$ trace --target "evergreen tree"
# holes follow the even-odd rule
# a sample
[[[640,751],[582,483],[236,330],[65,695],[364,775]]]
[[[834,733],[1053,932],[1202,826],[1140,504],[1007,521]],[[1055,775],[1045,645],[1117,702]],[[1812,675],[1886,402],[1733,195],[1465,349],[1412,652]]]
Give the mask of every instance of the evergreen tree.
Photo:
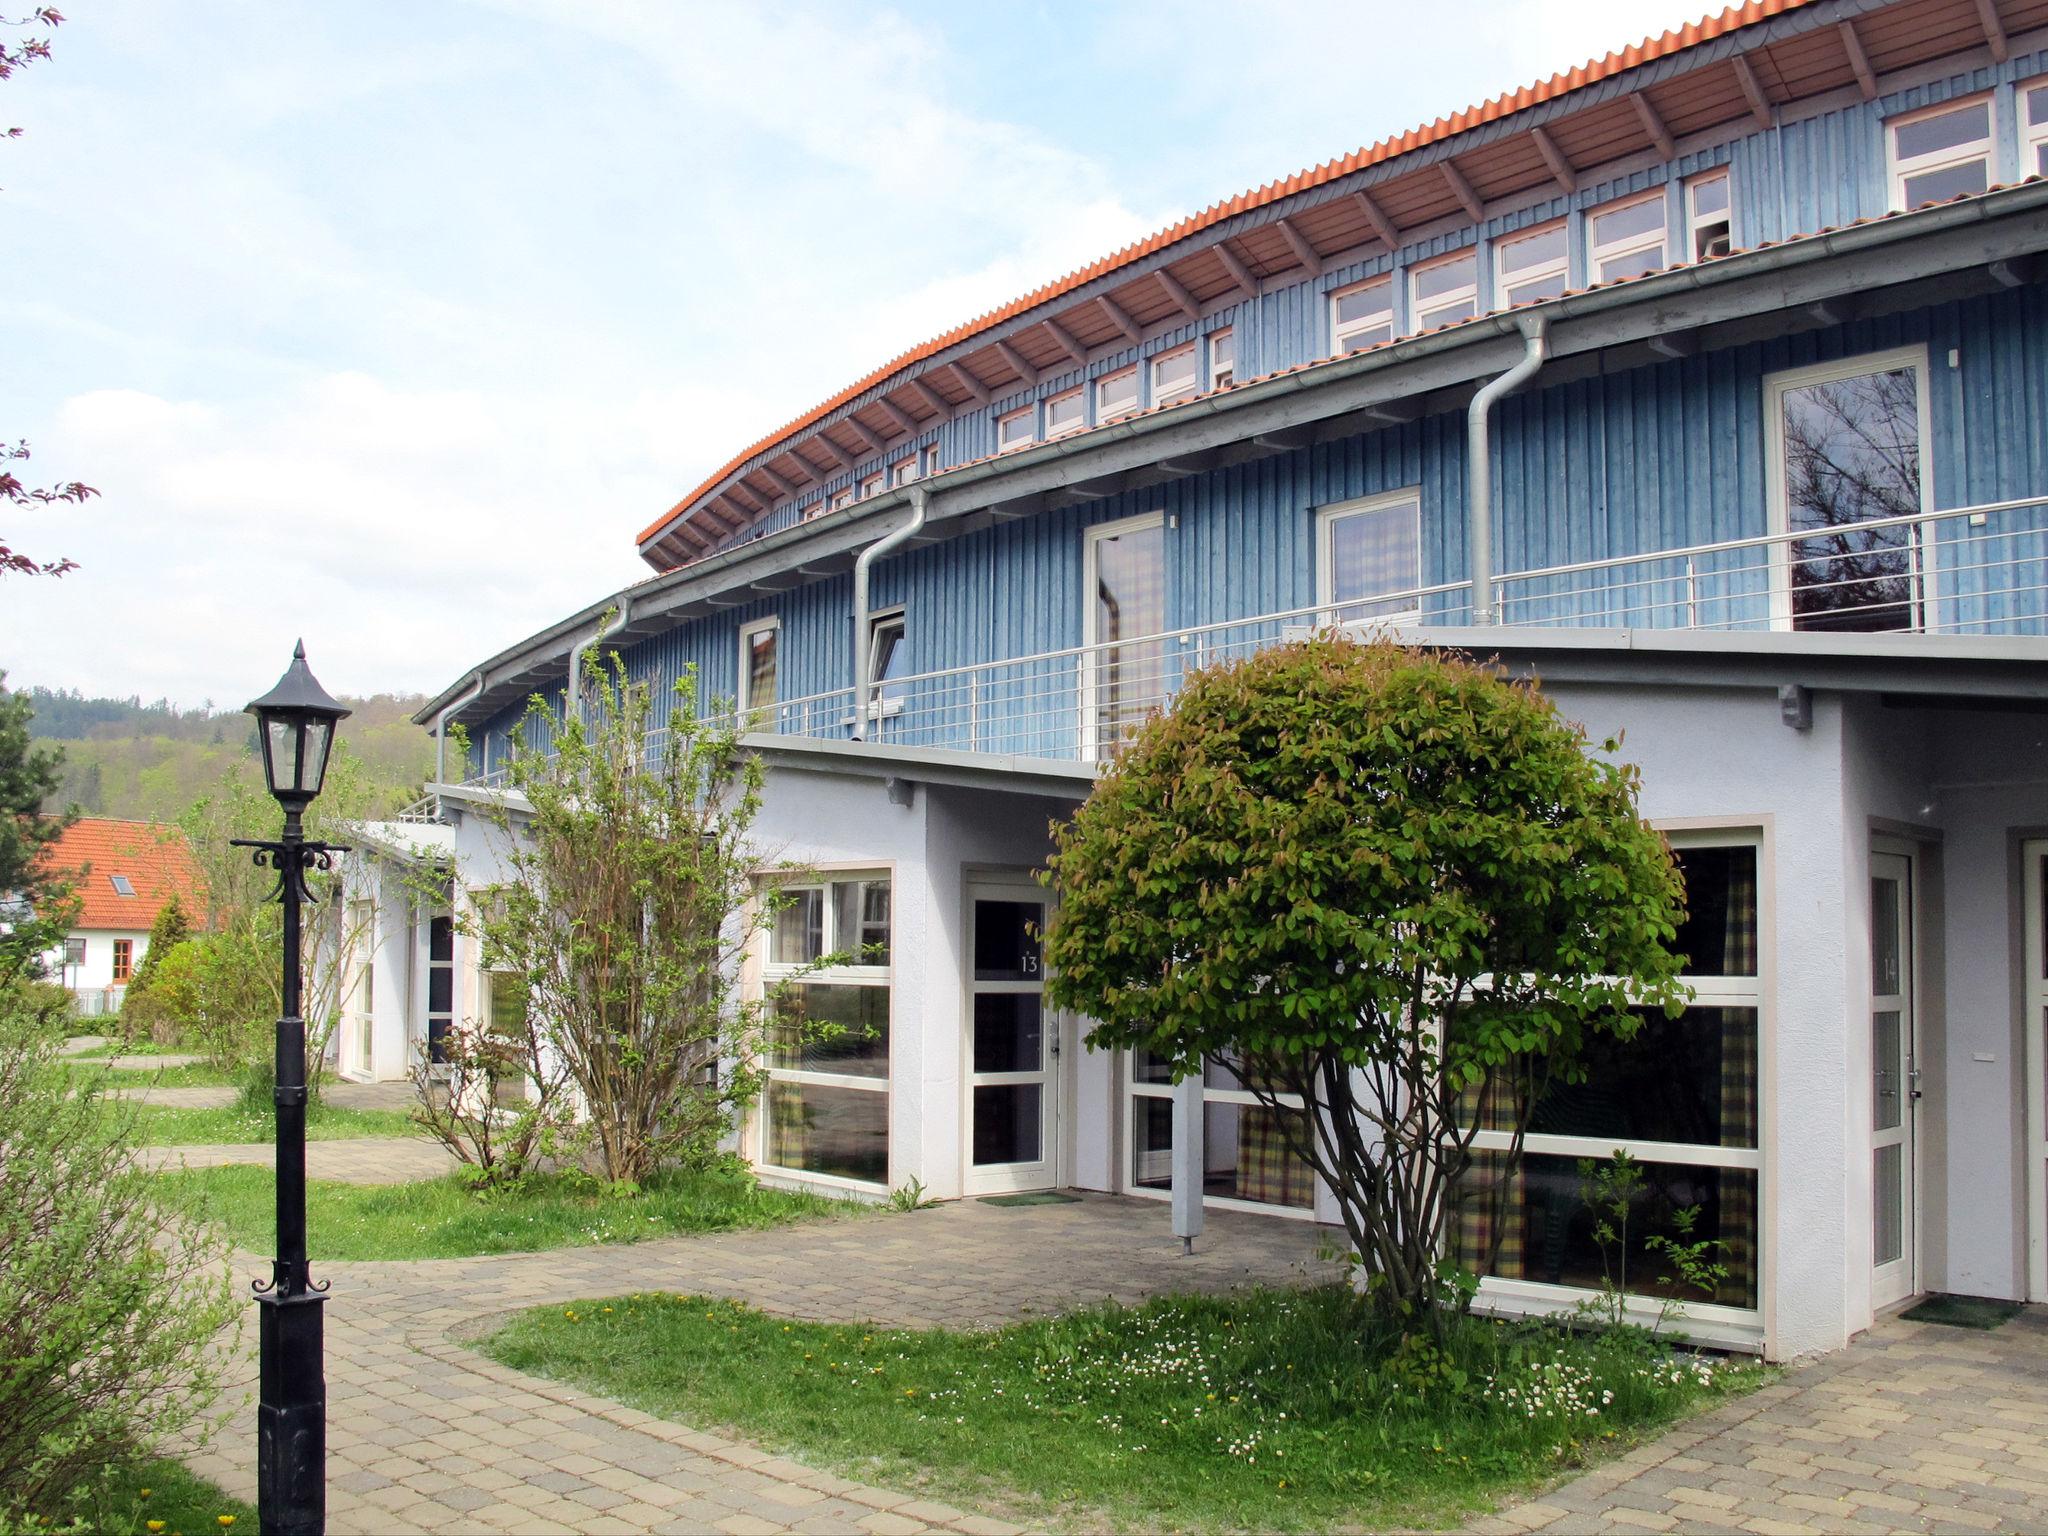
[[[4,689],[5,672],[0,672],[0,982],[35,966],[43,952],[62,942],[74,908],[68,878],[47,866],[43,854],[77,816],[75,807],[60,816],[44,816],[43,806],[62,781],[62,750],[37,747],[31,739],[32,704],[26,696]]]

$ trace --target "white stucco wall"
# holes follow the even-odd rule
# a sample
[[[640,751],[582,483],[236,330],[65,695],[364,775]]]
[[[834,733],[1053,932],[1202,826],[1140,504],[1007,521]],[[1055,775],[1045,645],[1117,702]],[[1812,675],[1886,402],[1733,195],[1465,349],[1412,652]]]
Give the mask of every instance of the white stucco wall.
[[[148,930],[118,930],[73,930],[68,939],[85,941],[84,964],[66,968],[64,964],[65,952],[61,949],[53,950],[47,958],[50,975],[77,991],[95,991],[115,985],[113,974],[114,943],[118,940],[128,940],[132,945],[132,964],[139,967],[147,950]]]

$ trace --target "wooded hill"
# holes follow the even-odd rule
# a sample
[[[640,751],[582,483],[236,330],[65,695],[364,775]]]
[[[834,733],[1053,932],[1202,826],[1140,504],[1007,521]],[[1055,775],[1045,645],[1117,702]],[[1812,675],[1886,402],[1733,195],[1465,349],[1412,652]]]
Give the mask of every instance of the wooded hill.
[[[34,687],[27,690],[34,707],[33,736],[62,746],[66,777],[45,808],[53,811],[75,802],[89,815],[164,821],[176,819],[199,799],[213,792],[236,766],[254,760],[257,751],[253,719],[238,710],[182,709],[163,699],[146,705],[138,698],[89,697],[78,692]],[[377,785],[383,810],[394,811],[415,797],[433,770],[434,742],[410,717],[425,696],[381,694],[367,698],[340,698],[353,713],[341,725],[340,741],[362,761],[367,776]]]

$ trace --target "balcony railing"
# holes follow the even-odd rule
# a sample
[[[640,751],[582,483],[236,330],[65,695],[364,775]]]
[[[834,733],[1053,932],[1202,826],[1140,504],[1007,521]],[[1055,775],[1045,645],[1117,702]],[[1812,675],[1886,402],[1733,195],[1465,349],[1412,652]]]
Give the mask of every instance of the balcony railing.
[[[2048,635],[2048,497],[2037,497],[1503,573],[1495,579],[1496,624],[1510,627]],[[877,744],[1058,760],[1092,760],[1172,698],[1189,672],[1312,630],[1338,627],[1353,632],[1472,624],[1470,583],[1454,582],[1373,596],[1369,601],[1322,604],[888,679],[874,685],[866,702],[866,739]],[[751,713],[746,725],[757,733],[823,740],[850,740],[856,717],[855,689],[848,687],[779,702]],[[471,782],[502,783],[502,771]]]

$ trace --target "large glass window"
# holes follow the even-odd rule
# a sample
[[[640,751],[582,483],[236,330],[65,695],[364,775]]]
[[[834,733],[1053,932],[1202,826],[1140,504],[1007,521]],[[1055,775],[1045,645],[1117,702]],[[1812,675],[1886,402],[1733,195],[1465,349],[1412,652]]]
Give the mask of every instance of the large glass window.
[[[1539,230],[1503,238],[1496,245],[1497,304],[1504,307],[1553,298],[1563,293],[1567,285],[1568,225],[1559,223]]]
[[[1194,346],[1190,345],[1155,357],[1150,363],[1151,375],[1152,403],[1155,407],[1176,403],[1193,397],[1197,393],[1196,354]]]
[[[1459,254],[1413,270],[1410,277],[1413,321],[1412,330],[1419,333],[1472,318],[1477,312],[1476,254],[1469,249]]]
[[[1381,279],[1336,293],[1331,298],[1332,351],[1339,355],[1385,343],[1394,337],[1391,278]]]
[[[834,875],[828,879],[783,890],[786,901],[764,939],[763,983],[776,997],[766,1052],[760,1160],[773,1168],[878,1186],[887,1184],[891,1013],[892,886],[886,875]]]
[[[1085,638],[1093,649],[1082,672],[1087,695],[1085,711],[1091,751],[1104,751],[1130,732],[1163,701],[1167,688],[1168,644],[1160,635],[1166,626],[1165,575],[1165,537],[1162,517],[1150,516],[1090,530],[1086,558],[1089,601]]]
[[[778,700],[779,621],[772,618],[749,623],[740,631],[740,670],[739,707],[743,714],[772,710]]]
[[[1046,436],[1049,441],[1082,430],[1086,425],[1085,395],[1081,389],[1077,388],[1048,398],[1045,404],[1046,416]]]
[[[1778,532],[1815,535],[1781,546],[1779,621],[1797,629],[1870,631],[1912,628],[1918,616],[1919,527],[1910,521],[1867,527],[1924,511],[1922,476],[1925,357],[1914,349],[1776,375],[1767,380],[1766,405],[1772,442],[1773,516]]]
[[[1414,621],[1420,615],[1416,591],[1421,585],[1420,509],[1419,492],[1413,489],[1324,508],[1319,511],[1319,601],[1329,606],[1324,621],[1334,623],[1372,622],[1382,624]]]
[[[2048,175],[2048,81],[2037,81],[2020,88],[2021,118],[2021,167],[2023,175]]]
[[[999,417],[997,421],[997,452],[1006,452],[1023,448],[1036,441],[1036,412],[1034,407],[1026,407]]]
[[[1480,1118],[1477,1165],[1466,1181],[1451,1244],[1461,1261],[1504,1281],[1596,1289],[1623,1272],[1620,1244],[1596,1237],[1599,1221],[1581,1163],[1608,1164],[1616,1148],[1628,1151],[1643,1179],[1629,1214],[1626,1262],[1628,1290],[1703,1305],[1753,1311],[1758,1305],[1761,1149],[1759,847],[1754,841],[1690,840],[1675,850],[1686,887],[1688,914],[1676,942],[1695,1001],[1677,1020],[1648,1014],[1629,1039],[1595,1038],[1587,1052],[1580,1081],[1550,1083],[1532,1108],[1522,1165],[1504,1178],[1510,1118],[1491,1092],[1471,1094],[1467,1105]],[[1651,1238],[1676,1234],[1677,1212],[1697,1208],[1693,1237],[1721,1242],[1714,1258],[1729,1270],[1710,1296],[1661,1278],[1672,1271],[1647,1245]]]
[[[1991,181],[1992,134],[1991,99],[1983,98],[1957,105],[1953,104],[1890,121],[1887,126],[1891,160],[1893,207],[1907,209],[1961,195],[1985,192]]]
[[[1610,282],[1662,269],[1667,264],[1667,213],[1665,193],[1661,191],[1595,210],[1589,216],[1591,235],[1591,278],[1597,282]]]
[[[1299,1097],[1283,1096],[1277,1109],[1261,1105],[1227,1063],[1215,1060],[1203,1073],[1203,1192],[1205,1201],[1239,1203],[1301,1211],[1313,1208],[1315,1185],[1314,1171],[1292,1149],[1308,1130]],[[1136,1193],[1165,1193],[1171,1190],[1173,1087],[1165,1064],[1143,1050],[1128,1055],[1128,1114],[1127,1188]]]

